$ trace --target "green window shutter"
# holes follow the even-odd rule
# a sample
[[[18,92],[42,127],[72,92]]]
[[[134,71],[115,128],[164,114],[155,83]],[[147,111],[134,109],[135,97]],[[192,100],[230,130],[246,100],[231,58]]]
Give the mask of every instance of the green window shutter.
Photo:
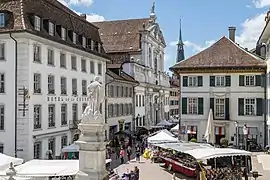
[[[225,76],[225,85],[226,87],[230,87],[231,85],[231,76]]]
[[[225,120],[230,120],[230,103],[229,98],[226,98],[225,101]]]
[[[198,98],[198,113],[199,115],[203,115],[204,113],[204,103],[203,98]]]
[[[187,98],[182,98],[182,114],[187,114]]]
[[[198,86],[201,87],[203,86],[203,76],[199,76],[197,77],[198,79]]]
[[[245,85],[244,78],[245,80],[245,76],[243,75],[239,75],[239,86],[244,86]]]
[[[256,80],[255,85],[257,86],[261,86],[261,75],[256,75],[255,78],[256,76],[255,82]]]
[[[238,115],[240,116],[244,116],[244,98],[238,98]]]
[[[187,87],[188,85],[188,76],[183,76],[183,87]]]
[[[215,117],[215,108],[214,105],[215,107],[214,98],[210,98],[210,109],[212,109],[213,117]]]
[[[263,114],[263,99],[261,98],[256,98],[256,115],[258,116],[262,116]]]
[[[210,87],[215,87],[215,76],[210,76]]]

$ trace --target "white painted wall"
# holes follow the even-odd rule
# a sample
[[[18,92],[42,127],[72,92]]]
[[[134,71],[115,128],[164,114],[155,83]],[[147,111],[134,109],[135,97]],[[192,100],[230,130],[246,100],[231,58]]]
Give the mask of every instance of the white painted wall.
[[[235,132],[235,121],[239,121],[239,127],[243,127],[244,123],[249,127],[258,127],[259,133],[264,131],[263,116],[238,116],[238,98],[264,98],[264,87],[239,87],[239,75],[260,75],[257,73],[237,73],[229,74],[223,73],[225,74],[181,74],[181,78],[184,76],[203,76],[203,87],[183,87],[183,84],[181,84],[181,97],[204,97],[204,115],[189,115],[181,114],[181,124],[186,126],[189,125],[193,125],[198,126],[198,141],[202,141],[202,137],[205,132],[210,108],[210,97],[217,97],[230,98],[230,121],[215,120],[215,125],[217,126],[222,125],[226,126],[226,136],[229,141]],[[216,76],[219,75],[231,75],[231,87],[210,87],[209,76]],[[259,143],[263,143],[263,134],[262,132],[262,137],[259,138]]]
[[[29,91],[30,98],[28,102],[28,111],[25,117],[22,116],[22,112],[18,112],[18,149],[24,150],[19,152],[17,157],[21,157],[27,160],[33,158],[33,143],[37,140],[42,142],[42,155],[45,159],[47,149],[48,138],[55,137],[56,141],[56,155],[60,155],[61,149],[61,136],[66,135],[68,136],[68,143],[72,143],[72,139],[68,125],[63,127],[60,125],[61,121],[60,116],[60,106],[62,103],[66,103],[68,107],[68,121],[72,119],[72,103],[78,103],[78,118],[80,118],[82,111],[82,103],[87,101],[81,99],[81,80],[87,80],[88,85],[93,79],[96,74],[90,74],[90,60],[95,62],[95,71],[97,74],[97,63],[102,63],[103,70],[100,82],[105,85],[105,76],[106,66],[105,59],[82,51],[29,34],[25,33],[15,34],[13,35],[18,41],[18,88],[22,88],[24,84]],[[7,62],[1,62],[0,71],[7,73],[6,82],[7,93],[3,95],[0,95],[0,102],[5,104],[6,108],[6,129],[4,132],[0,132],[0,143],[4,143],[4,153],[10,155],[14,155],[14,73],[14,42],[7,37]],[[60,97],[60,77],[63,76],[67,78],[67,96],[63,96],[63,102],[53,102],[56,107],[56,112],[55,116],[56,122],[56,127],[52,129],[48,129],[48,106],[51,102],[47,102],[47,87],[48,89],[47,80],[48,74],[53,74],[55,77],[55,90],[56,97]],[[42,105],[42,130],[33,130],[33,105],[40,104]],[[33,94],[33,76],[36,72],[41,74],[42,82],[41,88],[42,90],[42,95],[37,95]],[[33,43],[37,43],[41,45],[42,56],[42,64],[34,63],[33,60]],[[55,62],[55,66],[47,66],[47,47],[54,49]],[[78,97],[72,97],[71,92],[71,79],[77,77]],[[65,52],[67,57],[67,69],[60,68],[60,52]],[[71,66],[70,55],[77,55],[77,71],[72,71],[70,67]],[[81,57],[87,60],[87,73],[81,72]],[[22,103],[22,97],[18,97],[18,103]],[[1,35],[1,40],[5,41],[4,35]],[[69,101],[65,100],[69,97]]]

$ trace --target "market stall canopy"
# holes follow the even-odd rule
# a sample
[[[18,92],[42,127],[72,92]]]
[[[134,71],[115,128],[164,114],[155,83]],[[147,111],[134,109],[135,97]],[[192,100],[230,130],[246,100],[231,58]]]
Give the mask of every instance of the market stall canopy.
[[[59,176],[70,176],[77,175],[79,174],[83,176],[87,176],[87,174],[79,170],[79,160],[32,160],[16,167],[15,168],[16,172],[17,172],[16,176],[21,177],[40,177]],[[106,164],[112,161],[111,160],[111,159],[106,159]]]
[[[15,167],[16,166],[22,164],[24,160],[22,159],[13,157],[0,153],[0,171],[3,171],[9,168],[11,161]]]
[[[171,131],[179,131],[179,124],[178,124],[172,128],[171,127]]]
[[[79,146],[75,144],[70,144],[72,145],[67,146],[63,148],[62,147],[62,152],[79,152]]]
[[[171,126],[173,124],[165,120],[162,121],[157,124],[157,126]]]
[[[169,142],[173,143],[174,142],[178,142],[178,139],[173,137],[173,135],[168,134],[169,133],[164,130],[163,130],[161,131],[155,135],[148,138],[148,142],[153,144],[160,143],[164,143]]]

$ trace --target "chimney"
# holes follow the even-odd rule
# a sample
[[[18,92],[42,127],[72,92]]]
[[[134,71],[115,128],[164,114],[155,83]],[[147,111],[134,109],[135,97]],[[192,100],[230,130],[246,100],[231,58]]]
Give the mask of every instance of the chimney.
[[[233,41],[234,43],[235,41],[235,35],[236,27],[230,27],[228,28],[229,34],[229,39]]]
[[[81,14],[80,17],[86,20],[86,14]]]

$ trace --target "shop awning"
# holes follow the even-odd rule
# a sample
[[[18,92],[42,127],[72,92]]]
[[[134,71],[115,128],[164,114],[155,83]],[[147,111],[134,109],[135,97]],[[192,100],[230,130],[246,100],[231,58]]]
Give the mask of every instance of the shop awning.
[[[178,139],[173,137],[173,136],[174,135],[169,132],[163,130],[161,131],[155,135],[148,138],[148,142],[153,144],[157,143],[174,142],[178,142]]]
[[[0,171],[3,171],[9,168],[11,161],[15,167],[16,166],[22,164],[24,160],[22,159],[13,157],[0,153]]]
[[[62,152],[79,152],[79,146],[75,144],[70,144],[72,145],[67,146],[63,148],[62,147]]]

